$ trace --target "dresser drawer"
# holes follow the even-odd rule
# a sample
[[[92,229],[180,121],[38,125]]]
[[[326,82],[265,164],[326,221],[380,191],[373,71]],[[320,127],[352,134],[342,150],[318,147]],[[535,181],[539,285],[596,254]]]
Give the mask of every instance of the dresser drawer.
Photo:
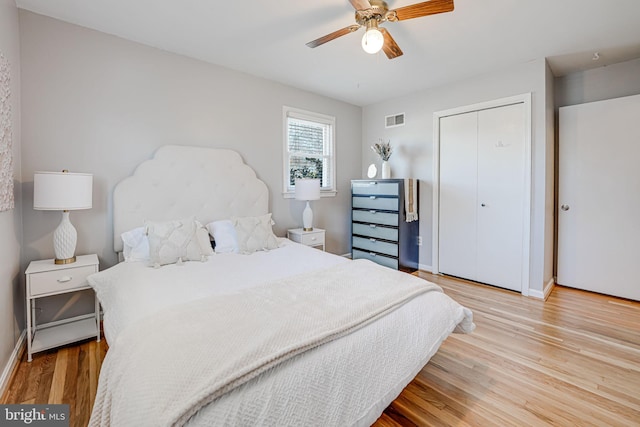
[[[399,221],[399,217],[397,213],[382,212],[374,210],[353,210],[352,215],[353,221],[377,224],[387,225],[394,226],[398,226]]]
[[[373,196],[356,196],[352,197],[352,206],[355,208],[363,208],[368,209],[381,210],[398,211],[398,198],[392,197],[380,197],[371,195]]]
[[[33,296],[50,293],[59,293],[88,286],[86,279],[88,275],[96,272],[96,266],[88,266],[35,273],[29,274],[31,296]]]
[[[399,184],[395,182],[363,181],[361,182],[352,182],[352,193],[355,195],[379,195],[398,196],[399,192]]]
[[[396,257],[398,256],[398,246],[396,243],[392,243],[372,238],[366,238],[354,236],[352,242],[352,246],[359,249],[376,252]]]
[[[352,252],[352,259],[367,259],[389,268],[398,269],[398,260],[395,258],[391,258],[386,256],[380,255],[373,253],[366,252],[355,249]]]
[[[352,223],[353,230],[352,231],[354,235],[359,235],[394,241],[398,241],[398,229],[396,228],[383,227],[376,224],[368,224]]]

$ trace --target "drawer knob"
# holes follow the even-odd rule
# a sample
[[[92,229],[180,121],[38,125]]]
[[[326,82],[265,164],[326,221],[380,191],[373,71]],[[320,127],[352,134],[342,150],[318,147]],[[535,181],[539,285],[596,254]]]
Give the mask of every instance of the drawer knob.
[[[370,210],[369,212],[372,214],[376,214],[377,211],[375,210]]]
[[[314,241],[318,239],[316,237],[312,237],[311,240]]]
[[[72,277],[70,276],[64,276],[58,279],[57,280],[58,283],[63,283],[68,282],[72,280]]]
[[[375,257],[377,254],[373,252],[370,252],[369,255],[373,257]]]
[[[370,241],[375,243],[376,241],[376,239],[375,238],[371,238],[369,239]]]
[[[376,198],[376,196],[373,196],[373,195],[368,198],[375,200]]]
[[[375,224],[370,224],[368,225],[372,228],[376,228],[378,226]]]

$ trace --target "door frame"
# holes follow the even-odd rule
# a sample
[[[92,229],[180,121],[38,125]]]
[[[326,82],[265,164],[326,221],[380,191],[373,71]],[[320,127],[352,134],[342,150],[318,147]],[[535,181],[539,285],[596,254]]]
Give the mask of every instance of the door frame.
[[[524,107],[524,165],[524,176],[522,216],[523,220],[522,265],[522,280],[521,295],[529,296],[530,273],[531,212],[532,152],[531,148],[532,134],[531,105],[532,93],[526,93],[518,95],[436,112],[433,113],[433,209],[432,216],[433,220],[432,229],[432,274],[440,274],[439,267],[439,210],[440,188],[440,119],[449,116],[522,103]]]

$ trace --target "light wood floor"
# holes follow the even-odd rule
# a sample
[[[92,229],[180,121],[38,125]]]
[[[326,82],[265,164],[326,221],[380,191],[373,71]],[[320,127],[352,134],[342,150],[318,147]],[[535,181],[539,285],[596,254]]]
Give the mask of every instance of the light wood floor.
[[[546,303],[511,292],[459,280],[419,273],[425,278],[441,285],[449,295],[473,311],[477,329],[470,335],[452,334],[419,375],[385,411],[375,426],[419,425],[490,426],[627,426],[640,425],[640,303],[560,287],[556,287]],[[72,427],[87,425],[95,393],[100,365],[107,350],[106,343],[91,341],[35,355],[32,363],[27,363],[25,354],[15,373],[10,387],[1,399],[1,403],[70,403]]]

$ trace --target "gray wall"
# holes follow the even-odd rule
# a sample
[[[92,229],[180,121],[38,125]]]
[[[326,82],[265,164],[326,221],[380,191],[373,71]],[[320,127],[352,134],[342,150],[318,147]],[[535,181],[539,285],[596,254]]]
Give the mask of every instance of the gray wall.
[[[18,338],[24,326],[24,302],[23,279],[20,258],[22,239],[21,190],[21,155],[20,108],[20,57],[18,19],[18,11],[13,0],[0,0],[0,51],[10,63],[13,155],[14,175],[15,209],[0,213],[0,376],[2,376]],[[0,388],[4,385],[0,381]]]
[[[574,73],[555,79],[555,105],[556,109],[560,107],[633,95],[640,94],[640,58],[607,66],[580,72]]]
[[[300,226],[304,203],[282,197],[283,134],[282,107],[287,105],[336,117],[337,196],[314,202],[315,225],[327,229],[327,249],[335,254],[349,253],[350,180],[360,176],[361,154],[361,108],[352,105],[199,61],[21,10],[20,27],[22,64],[23,154],[24,261],[53,257],[52,234],[60,220],[60,212],[33,211],[33,172],[39,170],[67,170],[94,173],[94,197],[92,210],[71,212],[71,220],[78,232],[77,254],[97,253],[103,269],[117,262],[112,240],[112,191],[115,184],[132,173],[137,164],[149,158],[161,145],[176,144],[230,148],[237,151],[267,185],[271,193],[270,208],[274,216],[277,234],[284,235],[286,229]],[[64,301],[47,303],[49,313],[41,313],[43,319],[72,314],[72,310],[58,311]]]
[[[434,112],[530,92],[532,96],[532,178],[530,286],[536,295],[540,295],[545,284],[553,278],[553,139],[549,140],[552,130],[553,122],[548,113],[550,100],[550,74],[545,60],[541,59],[448,85],[418,92],[365,107],[363,114],[362,174],[366,177],[366,169],[371,162],[380,163],[370,148],[380,137],[391,141],[395,151],[390,160],[393,177],[421,179],[420,202],[420,232],[424,243],[420,250],[420,263],[422,268],[430,269],[432,264],[432,246],[433,120]],[[400,112],[406,113],[406,124],[400,127],[384,129],[384,116]]]

